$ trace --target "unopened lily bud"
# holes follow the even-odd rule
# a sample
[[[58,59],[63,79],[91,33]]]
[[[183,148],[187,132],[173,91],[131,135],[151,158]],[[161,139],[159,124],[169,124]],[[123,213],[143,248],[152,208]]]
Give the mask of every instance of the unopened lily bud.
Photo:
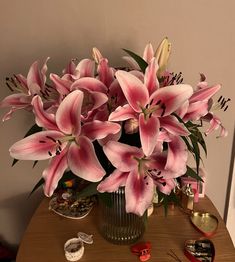
[[[138,121],[137,119],[130,119],[126,121],[124,127],[126,133],[128,134],[132,134],[138,132],[138,126],[139,128]]]
[[[160,77],[162,74],[166,69],[169,57],[171,50],[171,43],[169,42],[167,37],[165,37],[160,44],[157,49],[155,53],[156,61],[158,62],[159,68],[157,73]]]
[[[99,64],[100,61],[103,57],[100,51],[95,47],[92,49],[92,56],[96,63]]]

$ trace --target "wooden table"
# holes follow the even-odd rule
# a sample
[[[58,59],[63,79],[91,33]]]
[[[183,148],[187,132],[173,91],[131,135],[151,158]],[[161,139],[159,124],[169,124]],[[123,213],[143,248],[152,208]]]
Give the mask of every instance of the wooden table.
[[[20,246],[17,257],[17,262],[62,262],[66,261],[63,248],[65,242],[70,238],[76,237],[77,232],[81,231],[89,234],[93,234],[94,242],[92,245],[85,244],[85,251],[84,255],[80,261],[124,262],[138,261],[138,258],[131,254],[129,246],[120,246],[111,244],[102,238],[97,231],[97,208],[93,209],[87,217],[81,220],[74,220],[61,217],[48,210],[48,198],[43,200],[33,216],[29,225],[25,233]],[[157,262],[172,261],[176,261],[166,253],[172,249],[181,261],[188,261],[183,252],[184,241],[190,239],[198,239],[203,235],[195,229],[190,222],[188,216],[177,208],[168,211],[168,215],[166,218],[162,207],[158,207],[148,220],[148,226],[145,234],[143,240],[149,240],[152,244],[151,261]],[[216,252],[216,257],[215,261],[228,262],[235,262],[235,250],[228,232],[223,221],[211,201],[206,197],[199,201],[195,206],[195,211],[202,210],[215,214],[219,220],[218,232],[211,238],[215,246]]]

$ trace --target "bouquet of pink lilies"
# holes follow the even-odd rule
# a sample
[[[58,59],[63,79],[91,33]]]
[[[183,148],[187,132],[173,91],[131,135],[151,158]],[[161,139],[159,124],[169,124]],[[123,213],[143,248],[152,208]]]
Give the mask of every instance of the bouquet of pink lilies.
[[[155,189],[166,197],[171,194],[176,185],[177,178],[183,175],[188,175],[200,179],[196,172],[187,165],[188,152],[192,153],[196,161],[197,171],[199,166],[201,147],[206,153],[206,148],[203,133],[207,135],[216,129],[220,128],[220,136],[226,136],[227,133],[218,117],[213,114],[213,108],[220,108],[226,111],[228,100],[221,96],[215,104],[211,98],[222,88],[219,84],[210,86],[206,81],[205,75],[201,74],[200,81],[195,88],[183,82],[182,73],[171,73],[166,66],[172,46],[165,37],[155,52],[151,44],[147,44],[142,57],[128,50],[123,49],[129,56],[123,57],[129,66],[121,69],[114,68],[109,65],[108,61],[97,48],[92,49],[93,59],[82,59],[76,66],[75,60],[71,60],[60,76],[53,73],[49,74],[50,82],[46,82],[47,64],[48,58],[40,69],[38,62],[34,62],[30,67],[27,77],[18,74],[6,79],[6,83],[10,90],[18,92],[5,98],[1,103],[0,107],[10,107],[10,111],[4,116],[3,121],[9,119],[15,110],[24,109],[35,115],[35,124],[29,131],[24,138],[11,146],[9,155],[18,160],[31,160],[35,161],[49,159],[49,164],[43,172],[44,191],[46,196],[51,196],[65,172],[69,170],[75,175],[85,180],[96,183],[97,191],[102,192],[114,192],[121,186],[125,186],[126,204],[126,211],[142,215],[151,203]],[[209,123],[205,130],[201,131],[204,121]]]

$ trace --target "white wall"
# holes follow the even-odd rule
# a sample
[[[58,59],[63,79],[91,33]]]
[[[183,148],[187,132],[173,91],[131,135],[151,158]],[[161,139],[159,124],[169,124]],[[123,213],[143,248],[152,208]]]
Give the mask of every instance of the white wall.
[[[175,72],[183,71],[185,82],[195,85],[198,81],[200,72],[204,72],[211,84],[220,82],[223,86],[221,93],[226,97],[231,97],[233,100],[227,113],[217,112],[231,135],[234,127],[235,98],[234,77],[235,45],[234,18],[235,2],[231,0],[224,1],[216,0],[199,0],[195,1],[181,0],[177,1],[151,0],[68,0],[23,0],[19,1],[9,0],[0,0],[0,33],[1,37],[0,46],[0,99],[4,98],[9,92],[4,83],[5,77],[15,73],[26,74],[31,63],[37,59],[43,59],[48,56],[52,57],[48,64],[50,70],[60,73],[70,58],[81,58],[89,56],[93,46],[97,46],[109,58],[112,65],[119,65],[123,63],[120,58],[123,53],[120,48],[127,48],[141,54],[146,43],[150,41],[156,46],[164,36],[168,36],[173,44],[170,66]],[[35,169],[31,168],[32,162],[22,162],[12,168],[8,150],[11,144],[23,137],[27,129],[32,125],[33,121],[27,113],[17,112],[12,120],[0,125],[1,152],[0,165],[0,235],[7,241],[14,244],[18,243],[34,209],[41,198],[40,194],[28,200],[26,196],[33,186],[37,182],[46,163],[40,163]],[[206,191],[215,204],[221,215],[223,215],[227,185],[232,141],[232,136],[219,140],[213,135],[208,138],[208,158],[204,162],[208,174]]]

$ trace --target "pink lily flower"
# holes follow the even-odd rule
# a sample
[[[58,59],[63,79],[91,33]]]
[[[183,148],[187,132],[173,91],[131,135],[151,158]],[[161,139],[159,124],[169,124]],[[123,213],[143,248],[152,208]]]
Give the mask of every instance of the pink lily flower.
[[[20,93],[10,95],[1,101],[0,106],[1,108],[9,107],[11,108],[9,112],[5,114],[2,120],[4,121],[9,120],[14,112],[21,109],[25,109],[31,111],[32,108],[31,103],[32,99],[35,94],[41,95],[46,98],[49,94],[50,90],[45,86],[46,78],[47,65],[46,64],[49,58],[47,58],[43,65],[40,71],[39,68],[38,61],[34,62],[31,66],[28,73],[27,78],[26,78],[20,74],[13,76],[15,77],[7,80],[7,84],[9,88],[13,91],[15,90]]]
[[[72,59],[67,66],[63,71],[63,76],[62,78],[67,80],[74,81],[80,78],[85,77],[94,77],[95,67],[95,63],[93,60],[89,59],[83,59],[79,62],[77,66],[76,65],[74,62],[76,59]]]
[[[210,123],[210,127],[206,130],[205,134],[208,135],[215,130],[218,130],[216,129],[221,128],[220,132],[218,137],[226,137],[228,135],[228,131],[226,130],[222,124],[221,120],[216,116],[212,113],[208,113],[207,115],[202,118],[202,120],[206,121]]]
[[[211,97],[219,91],[221,87],[221,85],[217,85],[209,87],[207,84],[206,87],[204,82],[203,89],[199,82],[199,84],[200,88],[196,91],[193,94],[190,98],[187,105],[186,103],[182,105],[182,106],[179,110],[179,116],[183,118],[184,122],[198,120],[209,112],[210,106],[210,101]]]
[[[39,132],[23,139],[15,143],[10,149],[11,156],[17,159],[30,160],[36,160],[51,159],[48,167],[43,172],[43,176],[45,180],[44,192],[46,196],[51,196],[64,172],[68,168],[76,175],[89,181],[95,182],[101,180],[105,173],[105,171],[99,162],[93,146],[92,141],[103,138],[110,134],[114,134],[120,131],[120,125],[109,122],[103,122],[95,120],[91,122],[81,125],[81,113],[84,96],[83,92],[76,90],[66,96],[60,105],[55,115],[44,111],[42,101],[39,96],[35,96],[32,102],[36,119],[36,123],[48,130]]]
[[[167,155],[165,152],[159,153],[154,153],[150,156],[146,157],[142,149],[115,141],[109,141],[103,148],[106,155],[116,169],[113,173],[99,184],[97,188],[99,192],[112,192],[117,190],[119,186],[125,186],[126,202],[126,212],[131,212],[141,216],[149,206],[153,197],[154,187],[157,186],[164,194],[169,194],[175,185],[174,178],[178,177],[186,172],[187,150],[182,140],[178,137],[174,137],[169,144],[169,149]]]
[[[153,151],[157,142],[160,125],[159,119],[168,116],[175,111],[192,95],[193,91],[191,86],[182,84],[180,85],[169,86],[155,90],[152,85],[153,81],[146,81],[146,83],[152,83],[147,86],[134,76],[128,72],[119,70],[115,74],[119,83],[128,102],[128,104],[118,108],[110,114],[109,120],[114,121],[123,121],[132,118],[138,118],[141,144],[145,155],[149,157]],[[175,127],[177,120],[173,120],[173,118],[168,117],[167,121],[168,123],[168,130],[171,129],[171,126]],[[177,127],[181,126],[181,131],[179,135],[189,135],[186,129],[179,123],[177,123]],[[153,78],[156,69],[152,70],[148,69],[153,73],[147,73],[147,79]],[[174,134],[177,128],[174,128],[173,132]],[[153,67],[150,63],[149,68]]]

